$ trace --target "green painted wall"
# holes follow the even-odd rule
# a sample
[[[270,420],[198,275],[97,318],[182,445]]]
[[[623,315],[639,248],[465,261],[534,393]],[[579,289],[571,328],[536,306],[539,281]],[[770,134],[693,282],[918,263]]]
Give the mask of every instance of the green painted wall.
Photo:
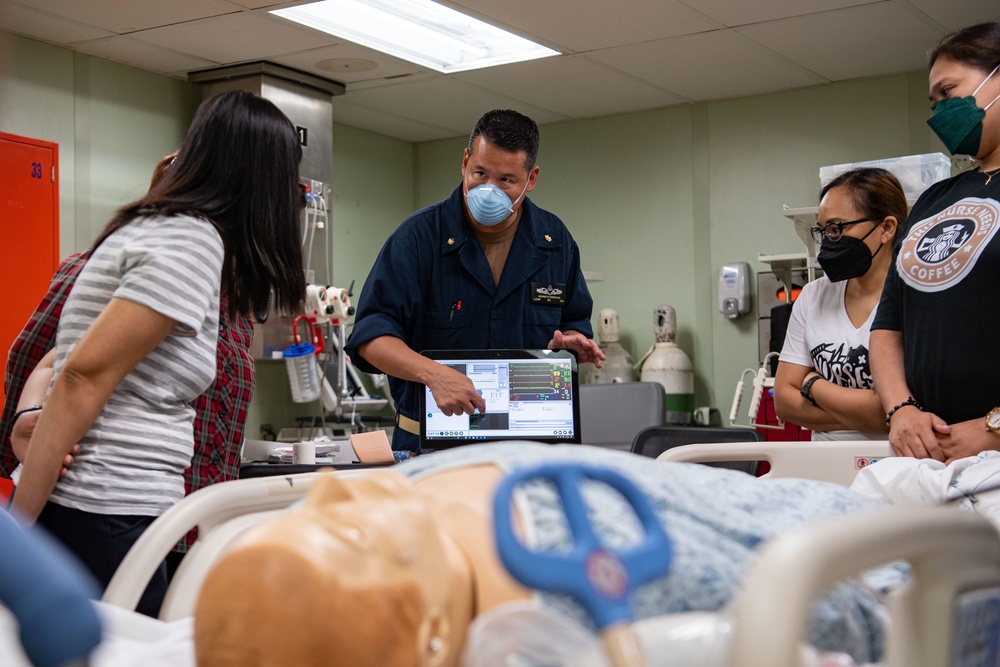
[[[753,315],[731,322],[716,311],[716,275],[723,262],[746,261],[759,272],[758,254],[798,253],[803,248],[780,210],[783,204],[795,207],[816,205],[819,166],[942,150],[924,122],[928,115],[925,73],[918,73],[835,84],[782,93],[542,126],[539,183],[531,199],[563,218],[580,244],[585,270],[603,273],[603,281],[591,283],[596,312],[605,306],[618,309],[624,346],[638,359],[652,343],[652,308],[664,302],[677,310],[679,341],[695,365],[697,403],[728,410],[733,386],[743,369],[757,365],[757,328]],[[201,97],[198,86],[1,32],[0,130],[59,142],[61,160],[61,253],[85,248],[117,206],[144,192],[154,161],[177,145]],[[461,156],[468,137],[413,144],[334,124],[333,234],[335,283],[346,286],[354,279],[356,300],[382,242],[409,212],[447,196],[460,181]],[[248,436],[257,438],[261,422],[287,426],[306,409],[291,403],[281,362],[260,364],[258,390],[247,425]]]
[[[0,78],[0,131],[59,143],[60,170],[60,248],[62,256],[87,248],[119,206],[145,193],[156,161],[177,147],[201,98],[199,86],[3,32],[4,76]]]
[[[676,308],[679,342],[696,367],[696,404],[716,406],[728,415],[733,388],[743,369],[757,366],[758,333],[755,315],[728,321],[716,309],[717,270],[724,263],[748,261],[754,272],[767,270],[758,254],[802,253],[804,249],[781,207],[816,206],[821,166],[942,150],[924,122],[928,114],[925,73],[916,73],[813,87],[804,90],[543,126],[539,183],[532,195],[533,201],[559,215],[570,228],[580,246],[585,270],[603,273],[603,281],[591,283],[596,313],[607,306],[618,310],[623,344],[637,361],[653,343],[652,310],[663,302]],[[461,153],[467,139],[460,137],[416,145],[416,205],[423,205],[445,197],[458,182]]]
[[[203,95],[199,86],[0,31],[0,131],[57,142],[60,150],[60,252],[64,256],[87,248],[119,206],[145,193],[154,164],[179,144]],[[335,284],[346,287],[356,279],[356,299],[373,260],[386,237],[413,208],[413,148],[412,144],[340,125],[333,126],[334,148],[333,220]],[[293,425],[296,416],[309,415],[313,407],[293,404],[283,362],[259,362],[257,392],[249,413],[246,434],[256,439],[264,422],[280,427]]]
[[[356,129],[335,124],[333,128],[333,143],[332,226],[334,243],[333,260],[334,285],[346,288],[355,280],[354,303],[360,297],[365,279],[377,254],[385,240],[405,217],[413,210],[413,144]],[[292,400],[284,362],[265,360],[257,363],[257,390],[247,419],[246,437],[259,438],[261,424],[269,424],[277,428],[294,426],[296,417],[320,416],[316,404],[295,404]]]
[[[734,261],[749,261],[756,272],[767,268],[756,260],[759,254],[801,253],[804,248],[781,213],[783,203],[791,207],[816,206],[820,183],[818,172],[821,166],[932,152],[942,150],[924,121],[929,114],[924,73],[849,82],[708,105],[708,164],[710,264],[699,267],[696,280],[711,282],[719,265]],[[733,322],[713,311],[712,318],[714,395],[699,398],[728,412],[734,386],[742,369],[756,365],[757,330],[752,316]]]

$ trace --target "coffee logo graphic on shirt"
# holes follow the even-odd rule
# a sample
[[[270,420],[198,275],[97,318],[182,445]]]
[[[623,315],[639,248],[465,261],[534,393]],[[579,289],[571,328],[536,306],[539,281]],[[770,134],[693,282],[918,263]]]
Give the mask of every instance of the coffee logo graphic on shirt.
[[[962,281],[975,265],[978,259],[997,231],[1000,208],[994,200],[969,197],[962,199],[931,218],[919,222],[912,227],[899,250],[896,267],[898,273],[909,286],[924,292],[935,292],[945,290]]]

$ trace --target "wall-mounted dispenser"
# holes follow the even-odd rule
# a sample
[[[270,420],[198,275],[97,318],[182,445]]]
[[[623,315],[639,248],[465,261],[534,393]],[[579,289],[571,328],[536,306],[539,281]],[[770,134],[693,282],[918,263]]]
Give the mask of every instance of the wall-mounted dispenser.
[[[719,269],[718,286],[718,309],[728,319],[734,319],[750,312],[750,268],[747,262],[737,262],[724,265]]]

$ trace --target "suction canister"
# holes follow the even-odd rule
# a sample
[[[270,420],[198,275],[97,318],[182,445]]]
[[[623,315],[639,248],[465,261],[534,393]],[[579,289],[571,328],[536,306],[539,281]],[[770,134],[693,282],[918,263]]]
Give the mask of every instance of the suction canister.
[[[283,356],[288,374],[293,401],[297,403],[307,403],[319,399],[321,392],[321,382],[317,358],[317,347],[312,343],[299,341],[297,327],[300,321],[304,321],[311,332],[308,319],[303,316],[299,316],[295,320],[293,326],[295,343],[283,351]]]

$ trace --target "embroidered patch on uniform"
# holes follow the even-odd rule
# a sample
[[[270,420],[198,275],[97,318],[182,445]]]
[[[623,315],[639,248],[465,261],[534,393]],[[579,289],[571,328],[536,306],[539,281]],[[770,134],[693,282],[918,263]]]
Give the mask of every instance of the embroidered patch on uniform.
[[[565,305],[565,294],[566,288],[565,284],[557,283],[545,283],[531,282],[531,303],[550,305]]]
[[[919,222],[913,226],[903,242],[897,258],[897,272],[908,285],[923,292],[936,292],[945,290],[961,282],[976,264],[977,260],[997,232],[1000,221],[1000,208],[994,200],[968,197],[963,199],[931,218]]]

